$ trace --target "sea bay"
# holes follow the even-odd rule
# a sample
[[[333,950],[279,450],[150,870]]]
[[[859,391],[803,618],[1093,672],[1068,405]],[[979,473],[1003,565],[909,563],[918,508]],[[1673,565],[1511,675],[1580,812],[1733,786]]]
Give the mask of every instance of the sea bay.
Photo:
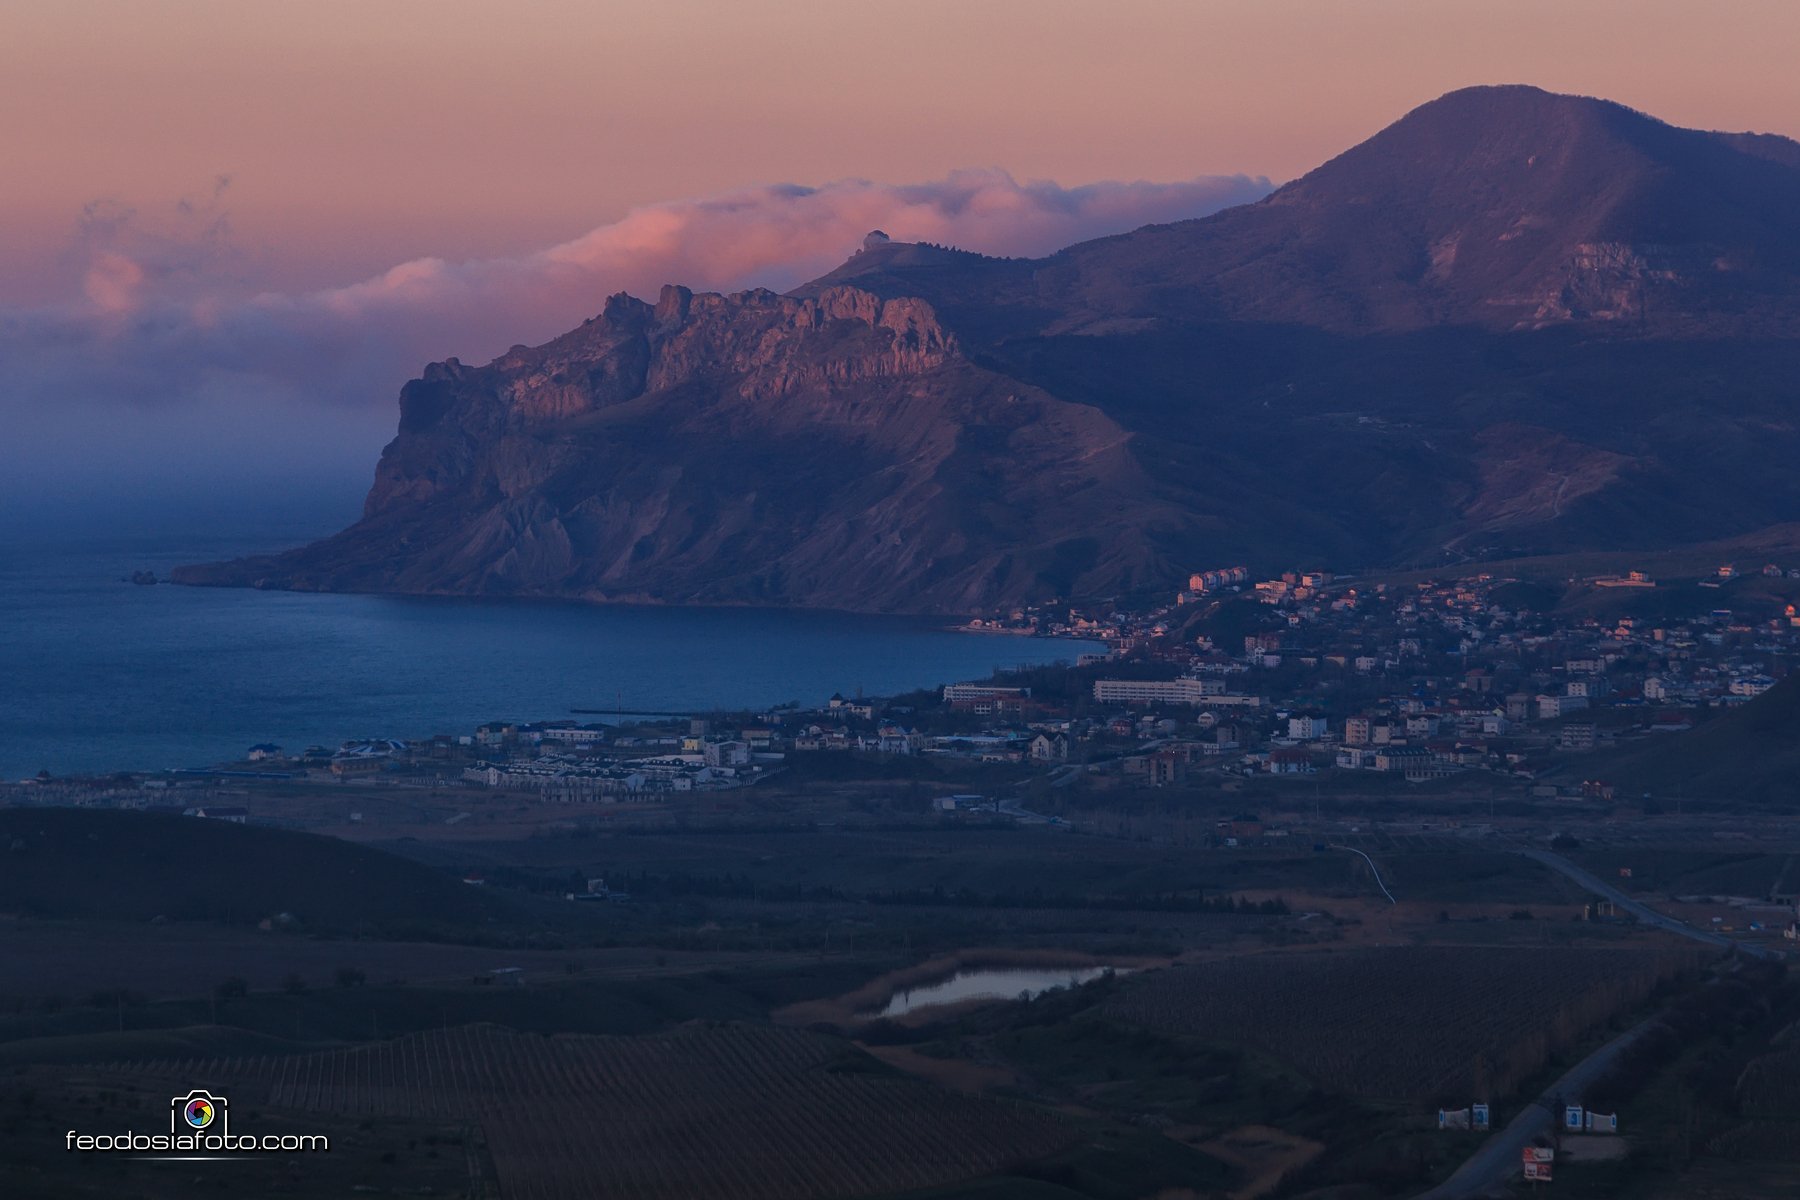
[[[408,737],[465,732],[487,719],[567,719],[583,708],[674,712],[821,703],[835,692],[886,694],[984,676],[995,667],[1073,659],[1088,643],[954,632],[943,620],[792,610],[656,607],[300,593],[137,585],[126,580],[136,570],[165,574],[176,565],[284,547],[298,539],[287,533],[246,531],[0,543],[0,777],[201,766],[239,756],[253,743],[274,742],[292,750],[359,737]]]

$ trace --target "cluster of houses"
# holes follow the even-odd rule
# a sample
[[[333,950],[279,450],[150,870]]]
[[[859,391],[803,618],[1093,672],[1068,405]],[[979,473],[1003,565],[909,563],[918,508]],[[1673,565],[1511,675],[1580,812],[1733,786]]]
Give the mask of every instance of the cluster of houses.
[[[692,720],[685,734],[651,733],[636,728],[565,722],[517,725],[504,723],[480,726],[472,738],[480,757],[460,773],[464,782],[483,787],[535,791],[548,801],[569,803],[651,799],[659,794],[739,787],[758,780],[782,761],[775,730],[765,724],[729,731],[715,731],[708,720]]]
[[[1143,749],[1117,759],[1117,769],[1154,787],[1177,783],[1197,767],[1229,772],[1305,775],[1334,770],[1383,773],[1423,781],[1476,768],[1529,779],[1566,756],[1621,738],[1676,733],[1692,727],[1695,708],[1742,705],[1777,684],[1800,653],[1800,615],[1792,604],[1770,606],[1764,591],[1744,603],[1682,618],[1564,616],[1524,609],[1513,602],[1515,581],[1482,575],[1462,579],[1366,585],[1316,570],[1250,583],[1237,573],[1197,572],[1181,601],[1228,592],[1261,605],[1262,619],[1229,651],[1204,636],[1184,642],[1168,636],[1169,611],[1115,620],[1124,632],[1111,643],[1117,659],[1138,669],[1094,678],[1083,737],[1141,738]],[[1598,586],[1656,587],[1645,574],[1592,580]],[[1800,578],[1800,571],[1769,565],[1757,573],[1764,578]],[[1733,568],[1721,568],[1708,582],[1741,578]]]
[[[464,735],[442,735],[413,742],[368,740],[346,743],[334,751],[315,746],[294,757],[272,744],[253,746],[247,756],[259,776],[304,777],[353,784],[400,782],[417,775],[457,778],[468,786],[534,792],[546,801],[566,803],[656,799],[660,794],[742,787],[778,770],[792,752],[850,752],[892,756],[941,755],[985,762],[1064,762],[1071,756],[1066,720],[1007,724],[1055,708],[1032,699],[1029,688],[952,684],[943,711],[964,719],[926,732],[912,709],[838,694],[814,710],[774,710],[721,728],[710,718],[628,725],[574,722],[489,722]],[[979,717],[981,728],[966,728],[969,716]]]
[[[838,695],[817,709],[764,714],[745,727],[717,732],[696,721],[686,737],[619,727],[560,725],[483,726],[472,737],[481,759],[465,768],[464,779],[484,786],[534,789],[553,799],[592,799],[738,785],[770,769],[788,753],[837,752],[898,756],[937,755],[1057,767],[1078,763],[1156,788],[1180,783],[1196,771],[1291,776],[1364,771],[1418,782],[1478,769],[1530,780],[1547,767],[1621,736],[1673,733],[1691,727],[1693,707],[1745,703],[1784,677],[1800,644],[1800,621],[1791,609],[1749,617],[1724,608],[1686,619],[1560,617],[1513,604],[1506,580],[1490,576],[1367,585],[1323,571],[1298,571],[1255,582],[1242,566],[1194,573],[1183,599],[1237,597],[1261,615],[1237,646],[1215,645],[1209,637],[1177,639],[1171,612],[1047,615],[1023,610],[1006,618],[1105,640],[1107,652],[1082,657],[1083,695],[1044,696],[1006,678],[951,684],[925,709]]]

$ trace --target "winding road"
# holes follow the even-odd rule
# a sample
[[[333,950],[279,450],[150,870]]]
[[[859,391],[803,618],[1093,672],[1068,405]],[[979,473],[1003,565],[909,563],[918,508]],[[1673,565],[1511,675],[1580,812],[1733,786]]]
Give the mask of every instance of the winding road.
[[[1521,1150],[1536,1138],[1552,1131],[1564,1097],[1578,1101],[1584,1090],[1616,1063],[1621,1054],[1658,1023],[1661,1015],[1655,1015],[1626,1031],[1576,1064],[1490,1139],[1443,1183],[1418,1196],[1414,1200],[1462,1200],[1502,1190],[1520,1167]],[[1640,923],[1722,949],[1730,949],[1754,958],[1775,959],[1785,957],[1780,951],[1740,941],[1722,934],[1699,929],[1654,910],[1557,854],[1533,848],[1522,848],[1517,852],[1568,878],[1637,918]]]
[[[1335,845],[1331,848],[1347,851],[1359,855],[1368,865],[1378,887],[1391,904],[1398,904],[1396,900],[1383,881],[1375,861],[1366,852],[1354,847],[1343,845]]]

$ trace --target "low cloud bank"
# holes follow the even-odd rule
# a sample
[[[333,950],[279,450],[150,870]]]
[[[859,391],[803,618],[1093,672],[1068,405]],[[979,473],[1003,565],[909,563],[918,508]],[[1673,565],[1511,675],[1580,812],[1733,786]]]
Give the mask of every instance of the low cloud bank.
[[[457,262],[420,258],[349,286],[302,292],[256,290],[234,275],[237,259],[224,206],[230,180],[221,178],[202,202],[183,202],[165,228],[150,228],[128,210],[98,204],[85,212],[72,248],[82,293],[62,305],[0,311],[0,415],[11,427],[0,465],[18,493],[54,509],[59,488],[101,496],[107,481],[178,481],[187,487],[340,486],[368,477],[374,451],[391,426],[397,388],[426,362],[454,355],[483,362],[515,343],[536,343],[577,325],[618,290],[652,296],[665,281],[707,290],[792,286],[837,266],[876,227],[898,240],[940,242],[995,255],[1038,256],[1071,243],[1147,224],[1196,217],[1267,194],[1268,180],[1239,176],[1207,177],[1176,183],[1108,182],[1068,188],[1045,182],[1020,183],[1001,171],[964,171],[929,184],[895,185],[853,180],[812,187],[777,185],[643,207],[569,242],[527,255]]]

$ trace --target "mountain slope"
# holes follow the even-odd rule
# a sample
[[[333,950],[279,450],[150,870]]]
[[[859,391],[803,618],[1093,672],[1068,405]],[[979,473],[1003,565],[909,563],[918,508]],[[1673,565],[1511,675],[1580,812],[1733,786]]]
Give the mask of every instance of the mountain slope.
[[[149,920],[156,917],[248,924],[286,912],[314,933],[359,932],[383,925],[416,929],[456,925],[474,931],[509,914],[510,899],[463,885],[454,875],[338,839],[217,820],[98,809],[0,808],[0,841],[6,869],[0,871],[0,914],[62,919]]]
[[[990,259],[980,265],[938,258],[898,263],[867,255],[826,277],[827,282],[924,296],[950,314],[958,294],[974,290],[985,304],[1034,311],[1046,333],[1120,319],[1259,321],[1338,331],[1395,332],[1458,324],[1503,331],[1569,322],[1615,322],[1660,331],[1790,332],[1800,311],[1800,143],[1767,135],[1715,134],[1677,128],[1611,102],[1509,86],[1466,88],[1432,102],[1264,199],[1197,220],[1151,227],[1074,246],[1026,268]]]
[[[834,272],[789,294],[696,295],[669,287],[655,305],[615,296],[600,316],[542,348],[517,348],[485,367],[437,364],[402,392],[400,433],[384,452],[362,521],[333,539],[285,555],[179,571],[181,583],[959,612],[1061,596],[1099,597],[1137,588],[1173,589],[1200,564],[1419,565],[1599,548],[1654,549],[1744,534],[1800,515],[1800,195],[1800,145],[1780,137],[1683,131],[1609,102],[1509,87],[1467,89],[1434,101],[1262,201],[1206,217],[1085,243],[1040,260],[1002,259],[876,237]]]
[[[970,363],[924,303],[835,288],[809,300],[767,294],[697,295],[671,286],[654,306],[620,295],[583,328],[533,351],[519,347],[484,368],[437,364],[402,392],[400,433],[383,454],[361,523],[337,537],[286,555],[181,571],[178,581],[314,589],[715,603],[806,603],[827,607],[958,611],[982,603],[1121,583],[1146,570],[1173,571],[1160,542],[1188,518],[1145,497],[1150,486],[1127,450],[1128,435],[1098,411],[1065,402]]]

